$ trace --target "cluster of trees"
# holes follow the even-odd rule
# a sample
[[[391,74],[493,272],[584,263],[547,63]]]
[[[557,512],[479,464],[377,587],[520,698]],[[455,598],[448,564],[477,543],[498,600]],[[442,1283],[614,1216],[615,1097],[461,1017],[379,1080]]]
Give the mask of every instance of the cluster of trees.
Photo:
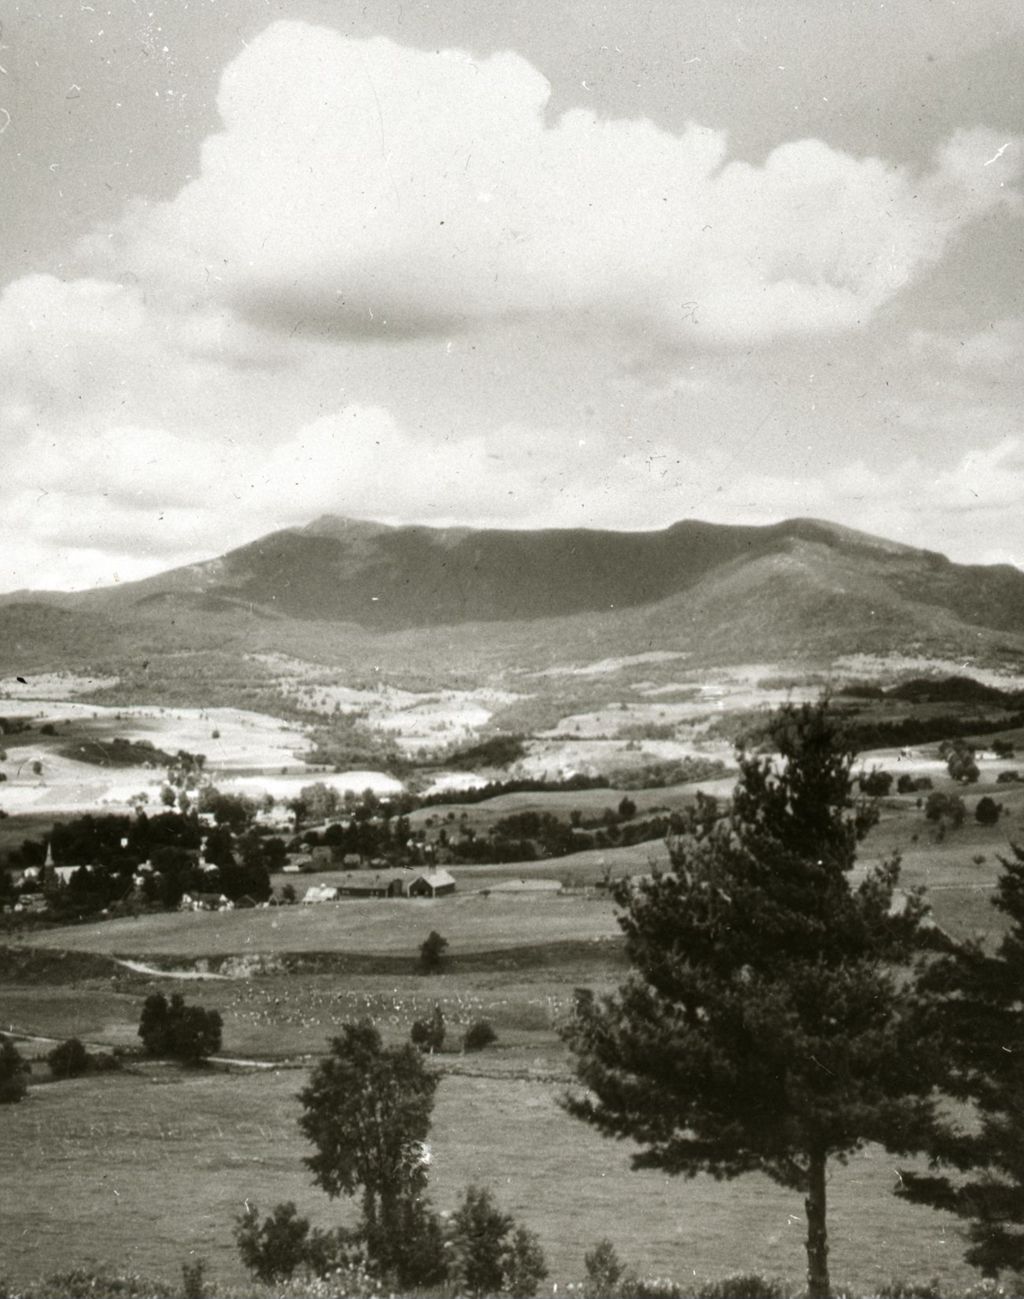
[[[173,993],[169,1001],[162,993],[152,993],[145,1001],[137,1031],[146,1054],[153,1057],[175,1059],[188,1064],[196,1064],[220,1050],[222,1039],[222,1018],[219,1012],[194,1005],[187,1005],[182,995]]]
[[[58,918],[72,918],[110,909],[132,897],[141,905],[164,909],[177,906],[185,892],[205,891],[222,893],[232,900],[247,895],[260,902],[271,893],[270,872],[283,866],[287,851],[283,839],[259,834],[246,821],[232,821],[226,816],[212,827],[205,827],[193,813],[169,810],[154,814],[83,816],[53,825],[48,841],[56,864],[81,866],[64,885],[44,884],[50,911]],[[27,840],[8,854],[8,865],[16,867],[43,866],[47,840]],[[148,862],[152,869],[139,875],[139,867]],[[27,887],[39,890],[39,882]]]
[[[332,1198],[343,1196],[359,1199],[360,1217],[355,1229],[313,1230],[291,1202],[278,1205],[261,1222],[257,1205],[249,1203],[236,1223],[236,1238],[243,1261],[256,1277],[268,1283],[282,1282],[300,1268],[317,1275],[358,1272],[400,1292],[449,1282],[461,1294],[480,1296],[502,1293],[525,1297],[534,1295],[547,1270],[537,1236],[499,1209],[487,1188],[468,1186],[457,1210],[446,1223],[433,1208],[427,1195],[430,1154],[428,1139],[438,1076],[429,1070],[420,1051],[410,1043],[386,1048],[373,1023],[347,1023],[300,1093],[302,1111],[298,1125],[315,1150],[305,1161],[316,1184]]]
[[[772,756],[741,752],[739,785],[724,816],[702,799],[671,843],[671,869],[618,889],[631,974],[615,994],[599,997],[581,989],[566,1034],[584,1091],[567,1098],[569,1112],[605,1134],[638,1142],[634,1164],[688,1177],[702,1171],[726,1179],[757,1171],[805,1198],[808,1296],[815,1299],[832,1294],[828,1262],[827,1169],[871,1141],[898,1156],[925,1155],[944,1172],[927,1177],[903,1171],[900,1194],[958,1212],[971,1223],[971,1260],[989,1274],[1024,1268],[1024,1153],[1018,1121],[1024,1105],[1024,850],[1013,849],[995,901],[1015,923],[994,957],[972,943],[955,944],[929,924],[923,896],[911,891],[894,907],[899,861],[887,860],[854,889],[848,880],[859,843],[875,818],[871,803],[853,796],[853,745],[827,704],[785,709],[771,724]],[[980,1127],[961,1126],[942,1097],[969,1101],[981,1118]]]

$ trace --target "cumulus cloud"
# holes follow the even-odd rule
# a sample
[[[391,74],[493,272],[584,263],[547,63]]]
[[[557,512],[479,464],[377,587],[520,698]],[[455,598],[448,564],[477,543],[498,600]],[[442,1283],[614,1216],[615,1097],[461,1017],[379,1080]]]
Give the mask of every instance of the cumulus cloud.
[[[169,203],[136,209],[89,241],[85,256],[129,272],[182,302],[223,302],[251,318],[360,335],[399,336],[525,316],[587,313],[674,341],[749,342],[791,333],[856,327],[865,323],[974,219],[1017,197],[1022,147],[981,129],[959,132],[938,150],[923,176],[880,159],[853,157],[814,139],[779,146],[761,166],[728,160],[726,135],[694,124],[677,136],[645,120],[603,120],[581,109],[547,121],[548,83],[526,60],[510,52],[479,60],[457,50],[424,53],[381,39],[358,41],[299,22],[276,22],[250,44],[223,74],[218,103],[224,129],[205,141],[200,174]]]

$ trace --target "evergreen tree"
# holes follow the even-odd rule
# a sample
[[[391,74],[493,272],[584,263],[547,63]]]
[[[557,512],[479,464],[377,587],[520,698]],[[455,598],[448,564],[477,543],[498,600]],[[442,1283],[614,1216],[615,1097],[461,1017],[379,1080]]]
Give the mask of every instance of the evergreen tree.
[[[999,857],[1003,869],[992,902],[1012,923],[992,956],[977,942],[966,942],[934,964],[922,978],[922,988],[934,994],[934,1002],[920,1030],[941,1043],[948,1071],[943,1086],[951,1095],[973,1104],[978,1120],[968,1132],[951,1122],[938,1127],[928,1151],[936,1165],[946,1165],[951,1172],[926,1175],[903,1171],[897,1191],[904,1198],[954,1212],[969,1221],[967,1260],[991,1277],[1005,1271],[1024,1273],[1024,1055],[1024,847],[1012,844],[1012,858]]]
[[[777,758],[740,751],[740,776],[729,811],[719,817],[709,799],[700,801],[671,845],[671,869],[617,890],[632,973],[614,996],[599,998],[582,991],[566,1034],[587,1093],[567,1099],[568,1110],[610,1136],[633,1138],[642,1147],[633,1164],[690,1177],[702,1171],[724,1179],[758,1171],[805,1197],[809,1297],[829,1295],[826,1176],[829,1160],[842,1161],[869,1141],[900,1153],[920,1149],[934,1125],[931,1083],[936,1068],[930,1049],[915,1035],[916,986],[900,972],[924,942],[922,899],[913,893],[892,907],[899,862],[888,861],[854,889],[848,879],[858,845],[875,818],[870,804],[852,799],[852,750],[827,703],[782,709],[769,726]]]
[[[11,1038],[0,1033],[0,1104],[17,1103],[24,1099],[27,1091],[27,1076],[31,1067],[23,1059]]]

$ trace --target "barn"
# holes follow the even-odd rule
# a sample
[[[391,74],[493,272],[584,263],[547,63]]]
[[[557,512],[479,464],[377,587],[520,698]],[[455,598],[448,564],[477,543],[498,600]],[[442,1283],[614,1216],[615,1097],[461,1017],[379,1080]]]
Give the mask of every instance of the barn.
[[[442,869],[430,871],[419,872],[409,881],[406,892],[409,897],[424,898],[434,898],[453,894],[456,888],[456,882],[454,878],[448,871]]]

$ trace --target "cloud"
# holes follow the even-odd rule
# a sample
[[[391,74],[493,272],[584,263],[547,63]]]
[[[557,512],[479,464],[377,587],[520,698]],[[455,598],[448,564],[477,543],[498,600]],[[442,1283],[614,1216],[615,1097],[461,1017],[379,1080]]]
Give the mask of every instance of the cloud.
[[[1009,380],[1019,376],[1024,359],[1024,317],[1015,317],[994,321],[984,329],[964,336],[957,336],[929,331],[915,331],[910,340],[911,351],[915,355],[944,364],[952,364],[965,372]]]
[[[423,52],[380,39],[360,41],[299,22],[275,22],[225,69],[217,99],[224,129],[204,142],[200,174],[167,203],[133,208],[118,225],[98,232],[81,251],[94,265],[132,274],[181,304],[220,303],[252,320],[361,336],[401,337],[526,317],[588,316],[673,343],[751,343],[781,335],[861,327],[975,219],[1018,197],[1022,145],[980,129],[959,132],[942,146],[924,175],[876,158],[856,158],[816,140],[793,141],[774,150],[761,166],[728,160],[726,135],[695,124],[676,136],[646,120],[603,120],[580,108],[548,121],[549,84],[526,60],[510,52],[479,60],[461,51]]]

